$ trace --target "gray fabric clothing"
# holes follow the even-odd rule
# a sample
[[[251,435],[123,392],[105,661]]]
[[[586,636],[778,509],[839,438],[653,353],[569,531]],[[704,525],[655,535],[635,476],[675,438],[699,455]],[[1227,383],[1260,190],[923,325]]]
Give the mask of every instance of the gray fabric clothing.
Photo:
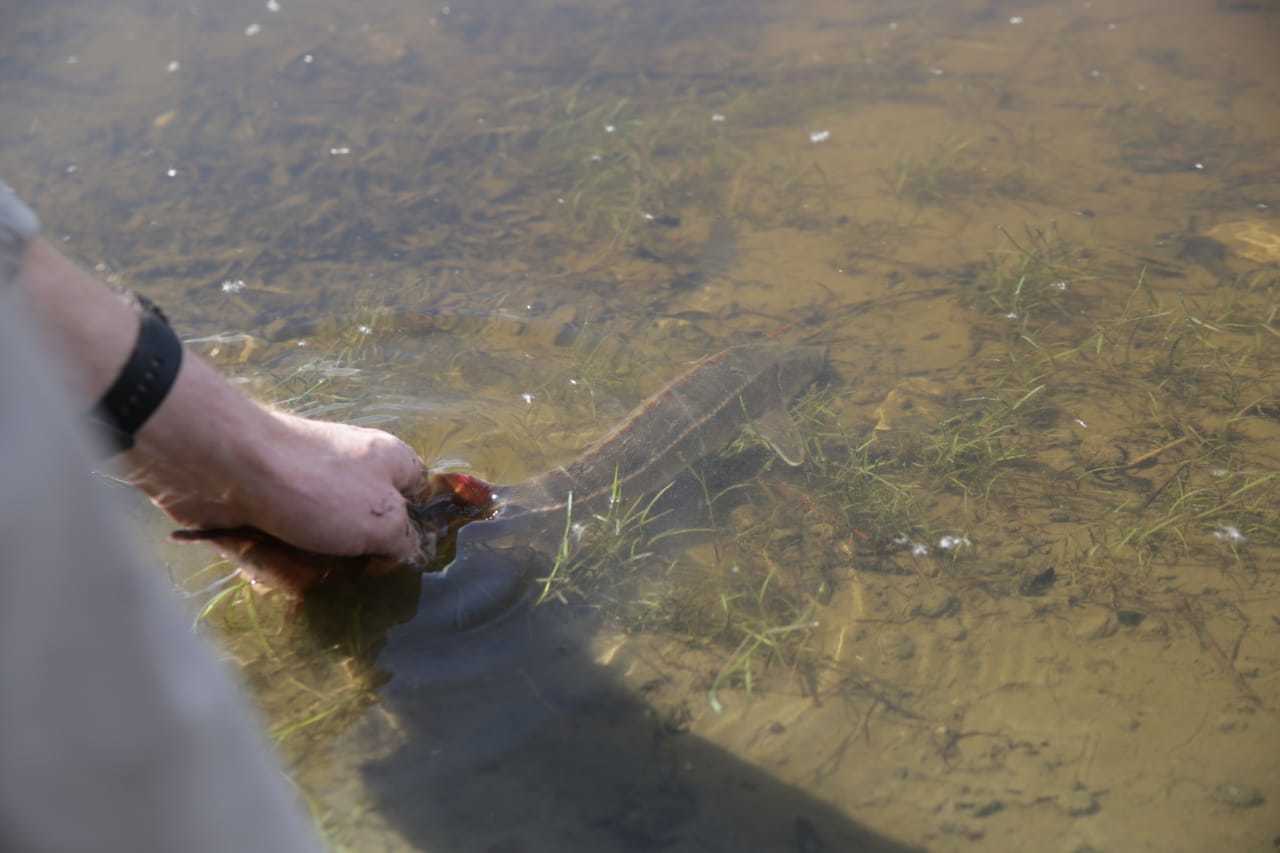
[[[35,236],[39,230],[39,221],[33,212],[24,204],[4,181],[0,179],[0,287],[6,284],[16,275],[20,263],[21,253],[26,241]]]
[[[115,508],[89,480],[89,459],[75,413],[48,366],[49,357],[27,332],[31,324],[15,290],[0,284],[0,849],[36,853],[43,851],[314,851],[320,848],[294,794],[228,674],[196,635],[160,573],[146,566]]]
[[[31,209],[21,201],[11,187],[0,179],[0,228],[11,230],[23,239],[29,239],[39,232],[39,220]]]

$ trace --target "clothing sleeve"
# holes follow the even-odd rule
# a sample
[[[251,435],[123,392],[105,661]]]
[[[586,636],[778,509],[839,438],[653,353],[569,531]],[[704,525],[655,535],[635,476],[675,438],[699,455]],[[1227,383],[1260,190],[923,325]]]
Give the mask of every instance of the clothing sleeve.
[[[13,288],[0,290],[0,849],[28,851],[211,851],[315,851],[321,849],[294,793],[228,673],[196,634],[160,573],[145,566],[119,512],[90,480],[88,458],[76,417],[29,329],[31,323]]]
[[[24,244],[39,232],[40,224],[33,211],[22,202],[7,183],[0,179],[0,289],[8,284],[16,275],[19,267]]]

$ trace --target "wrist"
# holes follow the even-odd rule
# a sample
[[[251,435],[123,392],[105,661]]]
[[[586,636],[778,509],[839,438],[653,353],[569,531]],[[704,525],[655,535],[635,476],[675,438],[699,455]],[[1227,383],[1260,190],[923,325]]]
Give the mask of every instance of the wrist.
[[[181,367],[184,351],[183,346],[160,309],[144,297],[134,293],[134,300],[140,316],[138,335],[128,359],[113,383],[104,393],[90,413],[90,418],[114,452],[121,452],[132,448],[137,433],[156,411],[171,391]]]

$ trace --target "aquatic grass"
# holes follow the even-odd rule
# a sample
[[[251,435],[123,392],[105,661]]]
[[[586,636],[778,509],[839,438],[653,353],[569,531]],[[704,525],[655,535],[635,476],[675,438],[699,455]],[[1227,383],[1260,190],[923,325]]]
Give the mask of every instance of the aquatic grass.
[[[542,604],[552,596],[552,588],[556,588],[555,597],[562,603],[567,603],[558,586],[568,582],[565,577],[570,565],[570,561],[575,551],[573,532],[573,491],[567,494],[564,530],[548,575],[544,578],[540,578],[536,580],[544,586],[535,601],[535,606]],[[615,476],[615,487],[617,482]]]
[[[1185,424],[1174,431],[1176,437],[1189,431],[1224,438],[1230,435],[1229,426],[1246,418],[1260,405],[1264,410],[1276,394],[1268,380],[1271,367],[1280,352],[1280,335],[1272,331],[1268,314],[1259,319],[1257,302],[1233,291],[1221,292],[1209,303],[1183,293],[1162,301],[1152,292],[1143,270],[1118,316],[1094,321],[1092,333],[1078,346],[1059,350],[1052,358],[1061,363],[1084,359],[1111,388],[1128,388],[1136,392],[1125,397],[1149,400],[1148,412],[1158,420],[1176,418]],[[1193,421],[1203,421],[1211,412],[1218,428],[1191,427]],[[1143,306],[1133,305],[1139,293],[1145,296]]]
[[[357,378],[369,364],[379,360],[382,331],[391,321],[390,313],[383,309],[366,308],[353,311],[348,320],[325,324],[302,339],[268,349],[265,356],[247,370],[239,370],[254,380],[254,393],[276,408],[308,417],[342,420],[356,410],[371,394]]]
[[[800,513],[791,504],[794,492],[784,487],[779,494],[763,484],[730,515],[731,538],[725,540],[713,587],[703,590],[695,625],[707,640],[729,651],[707,692],[712,708],[719,708],[718,690],[729,685],[740,686],[750,695],[764,670],[776,664],[793,672],[807,673],[824,663],[817,641],[821,610],[835,592],[837,564],[846,563],[853,553],[838,546],[841,534],[834,525]]]
[[[1067,320],[1066,306],[1079,286],[1099,280],[1100,276],[1088,251],[1062,238],[1053,227],[1043,228],[1027,225],[1019,238],[1002,227],[998,228],[1010,248],[989,254],[985,264],[961,276],[961,283],[966,286],[965,302],[978,310],[1017,323],[1012,327],[1024,336],[1024,342],[1035,344],[1029,336],[1034,333],[1034,321],[1041,324],[1050,317],[1061,320]]]
[[[736,505],[726,513],[714,578],[700,588],[683,624],[685,633],[727,652],[707,689],[707,701],[715,712],[723,711],[723,690],[732,687],[750,695],[761,687],[766,671],[777,667],[800,678],[807,693],[817,696],[818,674],[837,662],[844,640],[844,631],[835,642],[836,653],[824,648],[823,615],[853,565],[868,568],[879,564],[895,536],[918,525],[922,513],[903,465],[872,431],[861,430],[842,422],[838,397],[828,387],[808,391],[791,409],[805,443],[805,462],[798,469],[767,462],[760,476],[741,487]],[[747,432],[725,452],[731,456],[757,452],[772,455],[759,437]]]
[[[971,139],[942,139],[924,154],[909,154],[898,158],[889,172],[883,176],[893,196],[921,206],[942,204],[973,195],[985,184],[980,171],[970,161],[968,151],[975,141]]]
[[[755,129],[802,129],[818,115],[828,110],[848,109],[852,102],[879,102],[913,97],[931,79],[926,67],[915,59],[895,50],[876,51],[860,45],[852,47],[844,62],[795,67],[781,66],[761,71],[751,80],[734,87],[718,108],[731,122]]]
[[[269,730],[268,735],[275,744],[279,745],[299,735],[314,730],[314,728],[343,714],[351,714],[368,706],[374,699],[373,695],[362,690],[341,690],[331,695],[322,695],[303,713],[298,715],[298,719],[284,721],[274,726]]]
[[[833,390],[820,388],[807,393],[793,409],[806,445],[805,487],[814,504],[828,507],[837,514],[842,526],[874,540],[883,542],[918,524],[920,510],[915,500],[913,484],[902,474],[903,460],[894,447],[895,441],[885,439],[873,429],[859,429],[846,423],[838,408],[839,401]]]
[[[1069,566],[1077,596],[1116,607],[1123,603],[1143,611],[1166,608],[1176,601],[1186,575],[1211,567],[1216,576],[1226,571],[1241,588],[1265,583],[1271,556],[1280,545],[1280,482],[1275,471],[1253,476],[1240,473],[1221,476],[1196,472],[1193,466],[1182,466],[1148,505],[1128,500],[1088,521],[1087,537],[1074,543],[1075,555],[1063,557],[1061,565]]]
[[[1212,162],[1226,175],[1235,163],[1245,161],[1261,152],[1259,146],[1242,143],[1232,128],[1203,120],[1189,113],[1181,113],[1152,102],[1128,102],[1106,110],[1102,113],[1102,123],[1119,145],[1119,163],[1138,174],[1159,175],[1193,171],[1197,162]]]
[[[788,152],[780,156],[744,164],[738,175],[733,202],[733,215],[760,229],[784,227],[800,230],[825,230],[830,227],[833,212],[841,203],[843,197],[833,180],[812,157],[794,152]]]
[[[572,343],[559,349],[565,357],[550,365],[542,365],[534,375],[539,381],[533,392],[536,398],[552,405],[561,419],[593,426],[600,424],[602,417],[597,400],[620,400],[643,399],[645,389],[644,371],[637,369],[635,354],[628,351],[617,335],[611,334],[605,329],[586,326],[576,331]]]
[[[207,600],[195,618],[195,627],[216,630],[228,655],[234,659],[250,684],[270,685],[270,690],[256,694],[273,723],[267,733],[274,743],[283,746],[305,739],[300,736],[319,732],[326,724],[336,731],[373,701],[371,673],[364,671],[360,656],[368,653],[372,638],[362,636],[359,604],[348,610],[342,622],[351,629],[345,640],[336,647],[316,638],[303,620],[297,619],[298,607],[283,596],[258,591],[241,575]]]
[[[801,635],[801,641],[818,626],[808,610],[795,622],[787,625],[758,624],[741,619],[739,610],[735,608],[733,599],[722,595],[721,608],[726,623],[725,630],[743,634],[742,639],[730,654],[727,662],[719,668],[707,693],[708,704],[717,715],[725,709],[718,696],[722,687],[740,679],[744,691],[749,697],[755,689],[756,668],[768,665],[770,661],[794,659],[796,650],[790,640],[796,635]],[[766,577],[756,598],[755,608],[763,607],[770,576]]]
[[[784,502],[774,499],[769,517],[746,522],[744,513],[769,495],[750,483],[734,483],[721,488],[702,470],[691,471],[704,523],[688,526],[670,525],[669,509],[660,509],[672,485],[642,498],[626,499],[616,477],[607,508],[586,518],[567,513],[555,556],[540,583],[537,605],[589,600],[627,631],[667,631],[699,648],[716,649],[724,656],[708,696],[717,704],[716,693],[730,684],[755,689],[762,670],[774,663],[803,668],[819,660],[810,647],[816,627],[814,615],[824,586],[829,597],[831,586],[826,567],[807,563],[786,551],[801,534],[784,542],[772,535],[791,514]],[[668,543],[693,544],[684,537],[704,538],[713,543],[710,563],[685,554],[669,557]]]
[[[1280,350],[1280,338],[1269,330],[1275,313],[1262,295],[1239,289],[1219,289],[1210,294],[1191,291],[1165,292],[1154,286],[1145,265],[1133,271],[1129,284],[1104,303],[1114,314],[1090,311],[1085,332],[1074,342],[1053,341],[1020,357],[1049,376],[1071,374],[1070,401],[1058,405],[1106,411],[1110,431],[1090,438],[1091,424],[1076,422],[1076,440],[1059,444],[1057,458],[1070,460],[1059,472],[1073,480],[1063,497],[1080,525],[1057,544],[1080,596],[1103,602],[1126,601],[1135,606],[1167,598],[1167,585],[1155,582],[1195,566],[1222,566],[1223,559],[1245,571],[1258,573],[1280,530],[1280,488],[1274,454],[1265,443],[1277,408],[1273,377]],[[1015,358],[1021,342],[1009,337],[1010,359]]]
[[[551,212],[562,217],[570,234],[598,245],[597,254],[610,252],[633,241],[654,215],[669,209],[672,198],[704,196],[713,184],[706,177],[723,172],[728,163],[738,159],[710,119],[711,109],[690,98],[678,102],[648,103],[609,93],[599,93],[576,87],[548,103],[549,124],[528,135],[530,167],[556,196]],[[721,207],[717,196],[698,199],[706,209],[714,211]]]
[[[1027,459],[1033,454],[1035,428],[1054,416],[1053,405],[1044,402],[1047,385],[1042,381],[1026,389],[1015,389],[1016,396],[997,390],[958,401],[961,411],[941,419],[936,427],[923,436],[914,463],[924,468],[942,485],[967,496],[974,495],[990,498],[998,483],[1007,473],[1010,465]]]
[[[221,608],[233,606],[241,596],[252,592],[251,586],[245,577],[236,577],[225,587],[210,597],[200,609],[193,621],[193,627],[197,627],[212,618]],[[211,564],[215,566],[226,562],[221,560]]]
[[[1117,543],[1117,547],[1152,545],[1163,535],[1169,536],[1185,547],[1187,543],[1185,531],[1192,525],[1208,525],[1216,521],[1225,527],[1240,512],[1265,518],[1269,507],[1273,512],[1280,482],[1280,473],[1272,472],[1250,478],[1243,484],[1228,491],[1220,487],[1215,488],[1208,484],[1192,488],[1185,480],[1178,479],[1163,506],[1154,507],[1160,512],[1156,518],[1130,528]]]
[[[654,510],[671,488],[670,484],[652,495],[631,499],[623,497],[619,475],[616,471],[606,508],[582,520],[575,520],[572,493],[568,496],[563,530],[553,559],[546,576],[536,579],[542,586],[534,605],[541,605],[554,598],[561,603],[604,595],[610,598],[625,599],[614,590],[605,589],[605,581],[610,587],[626,586],[631,579],[632,568],[655,557],[654,549],[663,539],[698,532],[689,528],[659,530],[655,527],[668,513]],[[624,622],[628,615],[619,613]]]

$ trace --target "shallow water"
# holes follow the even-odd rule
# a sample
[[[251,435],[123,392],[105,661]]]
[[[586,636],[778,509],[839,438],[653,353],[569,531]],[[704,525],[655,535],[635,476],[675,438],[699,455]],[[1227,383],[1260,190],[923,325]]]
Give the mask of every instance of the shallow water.
[[[159,301],[192,344],[261,397],[305,413],[390,428],[431,458],[512,483],[570,459],[695,357],[757,337],[828,345],[832,375],[798,410],[809,458],[793,471],[748,442],[663,498],[680,513],[641,524],[620,511],[584,531],[577,580],[488,643],[461,638],[420,655],[405,638],[418,586],[393,582],[293,611],[218,579],[230,569],[162,542],[163,524],[139,523],[199,607],[221,592],[204,623],[241,670],[320,826],[336,849],[559,850],[1271,850],[1279,840],[1280,547],[1280,107],[1280,5],[1274,2],[850,2],[787,6],[747,2],[479,2],[432,4],[107,2],[10,3],[0,33],[0,168],[74,257]]]

